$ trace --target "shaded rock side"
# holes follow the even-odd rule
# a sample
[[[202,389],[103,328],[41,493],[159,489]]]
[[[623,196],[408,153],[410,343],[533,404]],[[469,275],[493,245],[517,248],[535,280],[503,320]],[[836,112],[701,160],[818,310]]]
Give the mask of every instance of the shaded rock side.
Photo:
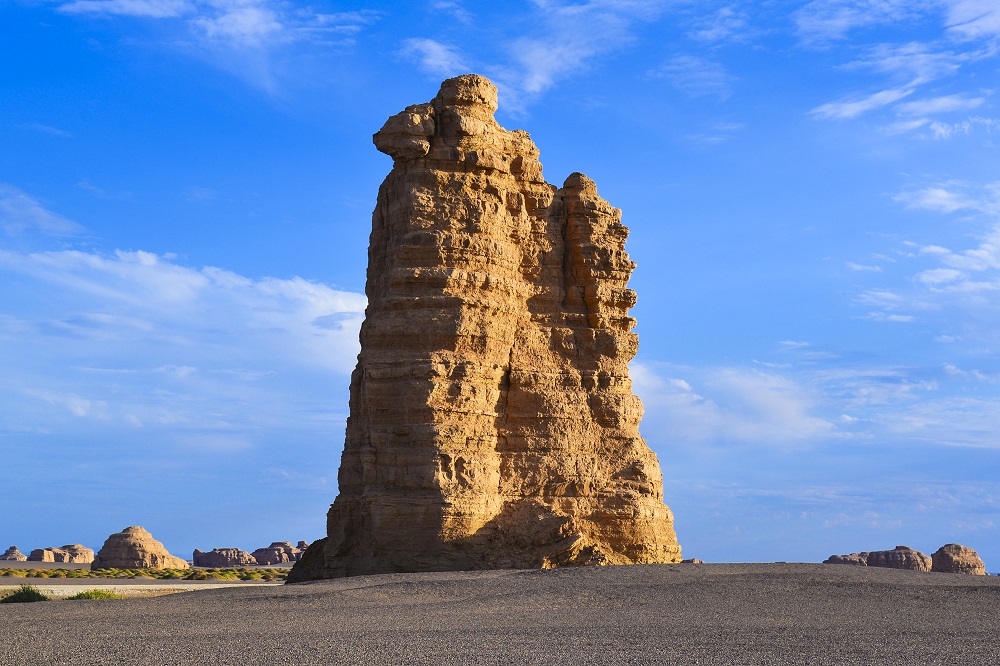
[[[339,493],[327,516],[328,537],[314,543],[292,573],[290,581],[385,572],[531,567],[592,563],[665,563],[681,561],[671,511],[663,503],[662,478],[657,459],[637,432],[643,405],[633,393],[627,366],[639,344],[629,312],[637,297],[627,286],[634,264],[623,249],[628,232],[619,212],[600,197],[593,182],[581,174],[571,174],[561,189],[544,182],[536,148],[525,131],[506,131],[496,121],[497,89],[484,77],[468,75],[446,80],[432,102],[411,106],[390,119],[374,137],[376,147],[394,158],[394,167],[382,184],[373,217],[366,291],[369,303],[360,336],[362,348],[351,382],[350,414],[339,475]]]
[[[290,541],[274,542],[268,547],[256,549],[252,554],[258,565],[274,565],[297,562],[302,556],[304,548],[300,549],[291,545]],[[306,542],[300,542],[301,545]]]
[[[0,557],[0,561],[27,561],[27,556],[20,552],[16,546],[10,546]]]
[[[149,532],[140,526],[133,526],[108,537],[92,563],[91,569],[109,568],[189,569],[190,565],[184,560],[170,554],[161,542],[155,540]]]
[[[893,549],[889,550],[854,553],[847,555],[834,555],[824,561],[824,564],[844,564],[921,571],[930,571],[932,562],[930,557],[921,552],[905,546],[897,546]]]
[[[216,548],[208,552],[204,552],[198,549],[194,549],[192,561],[194,566],[203,567],[222,568],[252,566],[257,564],[256,559],[249,553],[237,548]]]
[[[93,550],[80,544],[71,544],[56,548],[33,549],[26,560],[30,561],[60,563],[89,563],[93,562],[95,556]]]
[[[946,544],[932,554],[932,571],[946,573],[957,573],[979,575],[986,575],[984,563],[974,549],[957,544]]]

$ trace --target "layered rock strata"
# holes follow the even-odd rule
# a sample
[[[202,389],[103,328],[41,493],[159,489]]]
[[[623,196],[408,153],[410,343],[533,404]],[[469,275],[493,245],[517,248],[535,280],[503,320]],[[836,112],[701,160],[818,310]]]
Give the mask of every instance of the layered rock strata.
[[[258,565],[275,565],[295,562],[301,559],[302,555],[306,548],[300,548],[292,546],[290,541],[272,542],[270,546],[257,549],[251,554]],[[304,541],[299,544],[307,546]]]
[[[186,561],[170,554],[162,543],[154,539],[148,531],[139,526],[133,526],[108,537],[91,565],[91,569],[114,568],[187,569],[191,567]]]
[[[618,211],[600,197],[593,181],[573,173],[561,189],[544,182],[536,148],[526,132],[504,130],[496,121],[497,89],[483,77],[468,75],[445,81],[432,102],[411,106],[389,119],[373,139],[377,148],[393,157],[394,167],[380,188],[369,248],[366,318],[361,331],[362,350],[351,383],[350,415],[339,475],[340,492],[328,514],[327,537],[313,544],[292,571],[290,581],[384,572],[556,566],[573,564],[677,562],[681,559],[670,510],[664,505],[659,462],[637,432],[643,406],[633,393],[627,367],[639,344],[628,312],[637,296],[626,286],[634,266],[623,248],[628,233]]]
[[[20,562],[27,561],[27,556],[20,552],[16,546],[10,546],[0,557],[0,561],[18,561]]]
[[[94,559],[95,555],[93,550],[80,544],[69,544],[58,548],[45,548],[32,550],[27,559],[30,561],[60,563],[91,563]]]
[[[946,544],[932,554],[932,571],[946,573],[957,573],[979,575],[986,575],[984,563],[974,549],[957,544]]]
[[[252,566],[257,564],[256,559],[249,553],[237,548],[216,548],[208,552],[204,552],[198,549],[194,549],[192,561],[193,565],[199,567],[224,568],[235,567]]]

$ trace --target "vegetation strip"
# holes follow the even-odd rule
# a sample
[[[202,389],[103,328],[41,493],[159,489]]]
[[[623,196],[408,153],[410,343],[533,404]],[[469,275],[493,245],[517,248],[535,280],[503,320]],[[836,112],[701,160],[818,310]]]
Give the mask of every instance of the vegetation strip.
[[[1,577],[48,578],[97,578],[126,579],[147,578],[161,580],[210,580],[233,581],[284,581],[288,575],[289,569],[257,569],[235,568],[191,569],[75,569],[24,569],[2,568],[0,572]]]

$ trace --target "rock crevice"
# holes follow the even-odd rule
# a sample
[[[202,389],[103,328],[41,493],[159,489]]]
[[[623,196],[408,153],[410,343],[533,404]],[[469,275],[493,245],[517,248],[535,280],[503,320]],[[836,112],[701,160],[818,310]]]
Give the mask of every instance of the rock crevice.
[[[641,563],[681,561],[670,510],[664,505],[659,462],[637,432],[643,406],[632,392],[627,366],[639,346],[628,311],[636,296],[627,286],[634,265],[623,248],[628,232],[618,211],[601,198],[592,180],[574,172],[560,189],[543,181],[539,153],[526,132],[505,130],[495,121],[496,88],[483,77],[468,75],[447,80],[431,103],[411,106],[389,119],[373,139],[377,148],[393,157],[394,167],[381,186],[373,218],[366,291],[369,302],[361,332],[362,351],[351,381],[350,414],[339,476],[340,493],[328,514],[327,538],[314,543],[293,571],[290,581],[384,572],[548,566],[589,563]]]

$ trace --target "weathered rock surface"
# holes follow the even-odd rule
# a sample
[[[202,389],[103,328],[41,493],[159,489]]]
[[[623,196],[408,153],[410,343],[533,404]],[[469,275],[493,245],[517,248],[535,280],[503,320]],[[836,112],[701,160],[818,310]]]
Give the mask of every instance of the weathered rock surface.
[[[107,539],[92,563],[92,569],[109,568],[187,569],[191,566],[184,560],[170,554],[161,542],[155,540],[149,532],[140,526],[131,526],[119,533],[113,534]]]
[[[946,544],[932,554],[932,571],[936,572],[986,575],[984,563],[974,549],[957,544]]]
[[[932,562],[930,557],[907,546],[897,546],[893,549],[889,550],[854,553],[847,555],[834,555],[824,561],[824,564],[845,564],[922,571],[930,571]]]
[[[61,563],[91,563],[94,559],[94,551],[80,544],[70,544],[57,548],[45,548],[32,550],[27,559],[29,561]]]
[[[268,547],[256,549],[252,555],[258,565],[273,565],[297,562],[302,556],[305,548],[301,548],[293,547],[289,541],[282,542],[274,542]],[[300,542],[301,545],[306,542]]]
[[[237,548],[216,548],[208,552],[204,552],[197,549],[193,550],[193,556],[192,561],[194,566],[204,567],[223,568],[249,566],[257,565],[256,559],[249,553]]]
[[[867,566],[867,557],[869,553],[852,553],[845,555],[833,555],[823,562],[825,564],[842,564],[860,566]]]
[[[905,546],[897,546],[892,550],[868,552],[867,565],[869,566],[920,571],[930,571],[932,562],[930,557],[921,552]]]
[[[624,250],[627,233],[618,211],[600,197],[593,181],[572,173],[560,190],[544,181],[537,150],[526,132],[504,130],[496,121],[497,89],[483,77],[468,75],[445,81],[434,101],[409,107],[389,120],[374,137],[376,147],[394,158],[394,167],[380,188],[369,246],[366,318],[361,331],[362,350],[351,383],[350,414],[339,475],[340,493],[328,514],[328,537],[313,544],[291,574],[290,581],[387,572],[554,566],[574,564],[679,562],[681,558],[670,510],[663,503],[662,478],[657,459],[637,432],[643,405],[633,393],[627,367],[639,344],[628,312],[637,297],[627,286],[634,265]]]
[[[27,556],[20,552],[16,546],[10,546],[0,557],[0,561],[27,561]]]

